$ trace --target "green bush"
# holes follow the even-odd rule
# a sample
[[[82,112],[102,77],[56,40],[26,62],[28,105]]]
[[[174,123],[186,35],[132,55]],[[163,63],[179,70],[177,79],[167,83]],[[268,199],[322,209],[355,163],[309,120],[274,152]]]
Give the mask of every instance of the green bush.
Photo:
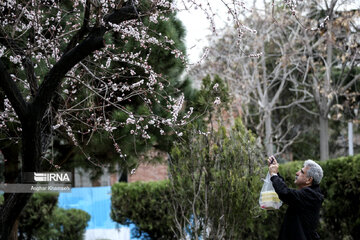
[[[32,196],[22,212],[19,219],[19,225],[18,229],[20,234],[20,238],[31,239],[35,236],[37,231],[42,227],[48,223],[51,219],[53,212],[56,207],[58,200],[58,193],[36,193],[32,195]]]
[[[323,234],[330,233],[331,239],[344,239],[350,236],[354,239],[358,239],[360,235],[360,154],[353,157],[346,157],[333,160],[329,160],[325,162],[320,162],[320,164],[323,168],[324,172],[324,178],[321,184],[321,188],[325,196],[325,200],[323,206],[322,223],[321,230]]]
[[[58,193],[34,193],[25,207],[19,218],[19,239],[56,240],[64,239],[73,240],[78,240],[83,239],[83,235],[88,222],[90,219],[90,215],[82,210],[76,209],[69,209],[67,210],[57,207]]]
[[[121,224],[126,225],[135,224],[135,236],[147,239],[174,239],[174,235],[171,229],[173,226],[173,217],[171,213],[171,205],[169,201],[169,192],[170,190],[168,181],[161,181],[157,182],[153,182],[143,183],[139,182],[131,183],[117,183],[112,186],[112,199],[111,216],[113,220]]]
[[[178,238],[200,239],[258,239],[253,237],[254,228],[253,217],[263,214],[258,207],[258,194],[260,190],[261,182],[259,175],[261,171],[261,165],[264,161],[259,148],[256,144],[256,138],[241,123],[240,119],[236,119],[233,127],[227,129],[219,123],[219,127],[206,129],[207,134],[199,134],[197,126],[190,130],[185,141],[176,143],[172,149],[169,167],[172,191],[171,199],[174,207],[181,217],[176,219],[179,224],[175,230]]]
[[[56,240],[60,240],[64,239],[71,240],[79,240],[83,239],[83,236],[85,232],[86,226],[87,228],[87,223],[90,219],[90,215],[84,211],[79,209],[70,209],[56,208],[53,213],[48,224],[42,226],[37,232],[37,238],[35,239],[42,240],[49,240],[47,239]]]

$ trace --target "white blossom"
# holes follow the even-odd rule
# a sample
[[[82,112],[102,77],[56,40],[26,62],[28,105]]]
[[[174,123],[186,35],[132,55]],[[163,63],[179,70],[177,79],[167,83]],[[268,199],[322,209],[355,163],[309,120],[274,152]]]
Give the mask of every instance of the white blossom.
[[[213,88],[216,92],[218,90],[219,84],[217,82],[213,87]]]
[[[218,97],[217,96],[214,102],[215,105],[219,105],[221,102],[220,98]]]
[[[126,124],[135,124],[136,122],[133,116],[131,116],[126,120]]]

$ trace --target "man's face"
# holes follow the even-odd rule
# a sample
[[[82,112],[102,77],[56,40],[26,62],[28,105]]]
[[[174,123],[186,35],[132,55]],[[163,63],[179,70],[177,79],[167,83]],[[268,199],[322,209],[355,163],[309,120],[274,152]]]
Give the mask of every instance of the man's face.
[[[295,182],[295,183],[300,189],[306,186],[310,186],[312,182],[312,178],[307,177],[307,172],[309,168],[308,166],[306,167],[304,167],[296,173]]]

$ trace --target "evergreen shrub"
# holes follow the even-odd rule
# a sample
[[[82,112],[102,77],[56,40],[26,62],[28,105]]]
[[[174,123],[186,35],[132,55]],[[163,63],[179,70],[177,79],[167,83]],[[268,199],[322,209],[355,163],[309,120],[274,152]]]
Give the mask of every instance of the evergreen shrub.
[[[90,219],[90,215],[83,210],[75,209],[65,209],[57,207],[58,199],[58,193],[34,193],[32,196],[19,217],[19,225],[18,229],[19,233],[19,239],[56,240],[66,239],[69,240],[82,240],[87,224]]]
[[[359,239],[360,233],[360,154],[352,157],[344,157],[319,163],[323,167],[324,173],[324,177],[320,185],[321,189],[325,196],[325,200],[323,204],[321,232],[324,239]],[[330,233],[328,238],[326,234]]]
[[[143,182],[127,183],[117,183],[112,186],[112,195],[111,199],[112,203],[111,212],[111,216],[113,220],[121,224],[126,225],[135,224],[135,228],[133,233],[136,237],[140,237],[144,239],[175,239],[172,229],[173,227],[173,217],[171,209],[172,207],[169,201],[170,188],[169,187],[169,181],[166,180],[162,181],[141,183]]]

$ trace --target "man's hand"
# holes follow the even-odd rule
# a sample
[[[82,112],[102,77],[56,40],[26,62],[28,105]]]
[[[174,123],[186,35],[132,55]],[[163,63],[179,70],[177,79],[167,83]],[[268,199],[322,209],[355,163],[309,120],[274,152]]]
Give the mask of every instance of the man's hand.
[[[278,164],[274,156],[270,156],[268,159],[269,171],[271,177],[273,174],[277,174],[278,172],[279,165]]]

